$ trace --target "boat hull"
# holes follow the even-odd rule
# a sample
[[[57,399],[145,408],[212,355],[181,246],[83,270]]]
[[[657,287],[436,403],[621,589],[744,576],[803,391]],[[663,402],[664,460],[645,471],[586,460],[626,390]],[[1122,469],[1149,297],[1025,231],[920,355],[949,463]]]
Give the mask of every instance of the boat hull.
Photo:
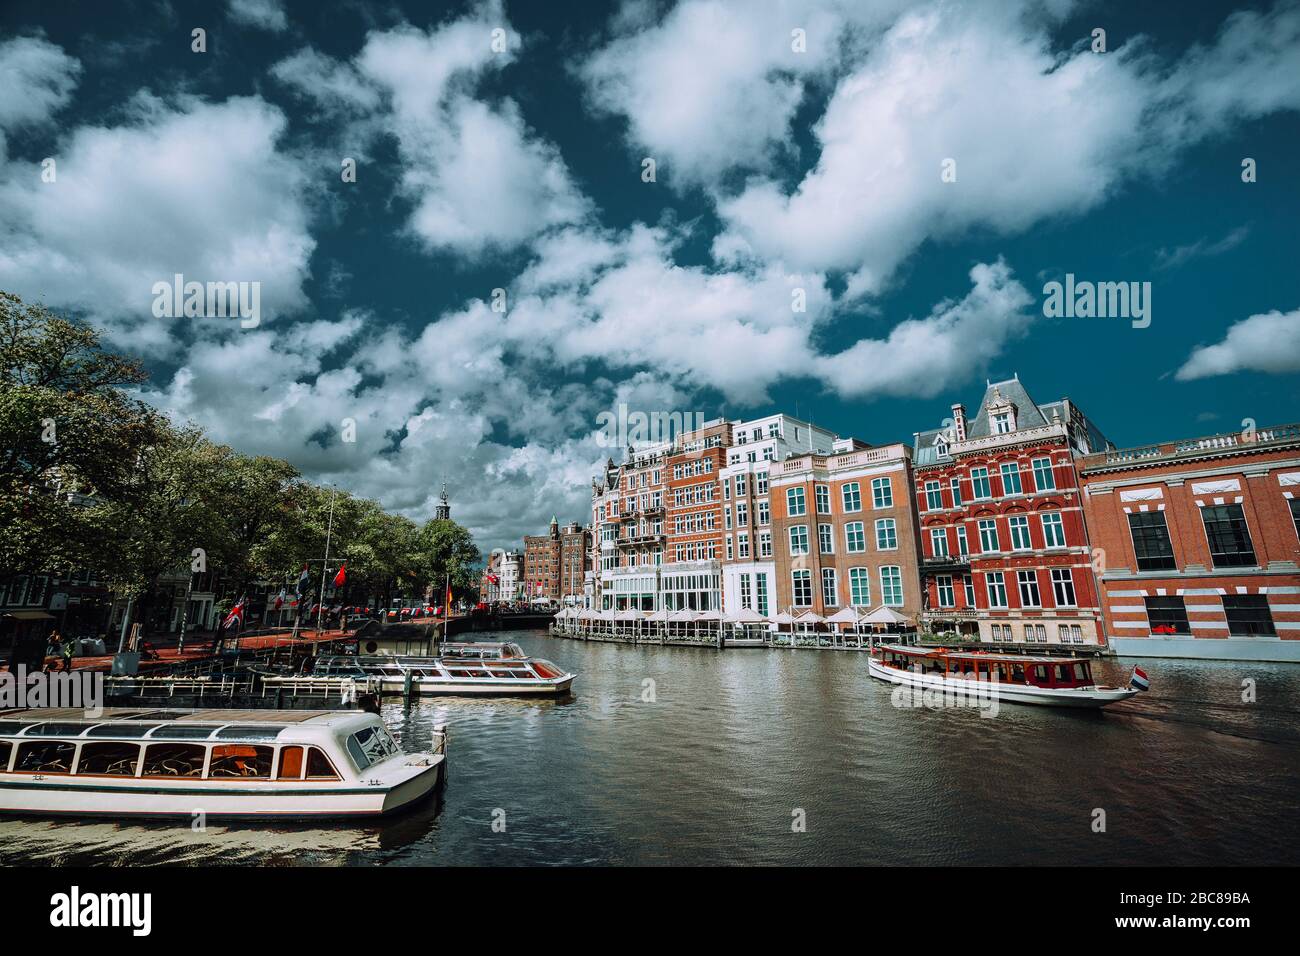
[[[889,683],[960,695],[969,695],[977,691],[1000,703],[1013,703],[1044,706],[1093,709],[1131,698],[1140,692],[1133,689],[1109,688],[1043,688],[1005,683],[992,684],[973,680],[948,678],[941,675],[919,673],[888,667],[873,658],[869,662],[869,672],[871,676]]]
[[[352,781],[312,783],[271,781],[240,785],[215,785],[207,781],[173,781],[163,784],[140,778],[103,778],[87,779],[50,775],[40,779],[28,775],[0,774],[0,814],[37,816],[139,818],[200,818],[279,819],[306,819],[376,817],[398,813],[429,797],[444,782],[446,763],[444,754],[429,754],[426,765],[415,767],[399,781],[377,786]]]

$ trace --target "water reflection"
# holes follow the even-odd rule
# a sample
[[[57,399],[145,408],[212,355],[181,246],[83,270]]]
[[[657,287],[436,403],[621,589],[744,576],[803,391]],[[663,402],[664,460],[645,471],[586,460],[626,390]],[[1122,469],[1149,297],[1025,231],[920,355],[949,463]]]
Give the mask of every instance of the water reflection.
[[[1020,863],[1091,864],[1296,863],[1300,832],[1291,809],[1300,784],[1300,669],[1283,665],[1148,661],[1152,691],[1102,713],[1004,705],[992,720],[973,710],[894,709],[889,688],[868,678],[865,655],[787,650],[636,647],[570,642],[532,633],[510,635],[531,651],[579,673],[573,697],[555,701],[442,699],[385,703],[384,716],[408,750],[428,747],[434,725],[450,727],[449,781],[442,802],[380,825],[328,827],[211,828],[199,835],[183,827],[0,820],[0,861],[65,863],[458,864],[634,863],[939,864]],[[1125,683],[1133,661],[1104,661],[1098,673],[1111,683]],[[1106,811],[1106,833],[1092,830],[1096,809]],[[799,810],[807,820],[807,832],[791,829]]]

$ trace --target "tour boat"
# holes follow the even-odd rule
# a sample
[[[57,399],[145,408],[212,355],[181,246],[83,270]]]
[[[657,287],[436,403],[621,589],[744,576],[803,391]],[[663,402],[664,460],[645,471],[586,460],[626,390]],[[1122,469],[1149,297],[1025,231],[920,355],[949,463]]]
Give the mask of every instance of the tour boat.
[[[869,661],[870,676],[895,684],[962,695],[976,695],[1003,702],[1065,707],[1097,708],[1133,697],[1140,690],[1099,685],[1093,680],[1090,661],[1083,658],[1018,655],[917,646],[883,645]]]
[[[94,719],[80,708],[0,710],[0,813],[94,817],[228,817],[261,819],[382,816],[406,808],[432,793],[446,776],[446,732],[435,728],[432,752],[403,753],[377,715],[355,711],[202,710],[107,708]]]
[[[308,676],[264,679],[268,686],[291,681],[299,685],[306,681],[368,681],[385,695],[406,693],[409,674],[411,693],[425,695],[518,696],[561,695],[569,692],[576,676],[548,661],[527,656],[516,643],[443,643],[438,656],[380,655],[364,656],[321,656],[316,659]]]

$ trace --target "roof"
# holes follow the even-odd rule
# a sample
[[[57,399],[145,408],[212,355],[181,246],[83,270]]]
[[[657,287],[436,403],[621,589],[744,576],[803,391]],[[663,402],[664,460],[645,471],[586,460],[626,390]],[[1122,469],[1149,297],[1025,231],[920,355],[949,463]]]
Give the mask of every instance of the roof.
[[[247,723],[260,725],[301,723],[318,718],[333,718],[343,716],[354,716],[360,711],[209,709],[157,709],[118,707],[104,708],[98,718],[88,717],[85,708],[16,708],[0,710],[0,719],[32,723],[56,721],[92,724],[126,721],[156,723],[163,721],[178,724],[200,723],[223,724]]]
[[[990,405],[996,404],[999,397],[1017,407],[1015,421],[1017,430],[1042,426],[1049,424],[1050,420],[1028,394],[1024,387],[1017,378],[989,384],[976,414],[967,418],[967,440],[991,435],[988,412]],[[1059,402],[1053,403],[1059,412]]]

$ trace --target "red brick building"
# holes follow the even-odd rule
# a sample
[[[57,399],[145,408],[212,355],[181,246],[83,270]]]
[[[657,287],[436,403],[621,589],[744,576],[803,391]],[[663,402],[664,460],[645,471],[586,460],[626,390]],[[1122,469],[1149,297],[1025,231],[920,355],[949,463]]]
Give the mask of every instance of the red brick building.
[[[553,516],[547,535],[524,536],[524,562],[522,588],[526,601],[547,598],[559,603],[561,596],[561,538],[557,519]]]
[[[912,494],[911,449],[901,444],[871,448],[850,439],[837,441],[832,455],[804,454],[773,464],[770,477],[773,549],[775,554],[776,608],[797,615],[810,610],[826,618],[847,607],[864,611],[884,605],[915,621],[922,604],[918,560],[915,507]]]
[[[573,522],[563,528],[560,533],[559,566],[559,597],[562,603],[579,605],[583,603],[586,573],[591,567],[591,533],[589,529]]]
[[[943,428],[915,434],[913,460],[924,586],[922,628],[935,633],[955,632],[989,642],[1053,645],[1102,643],[1104,636],[1075,462],[1077,457],[1113,447],[1068,398],[1038,406],[1017,379],[990,384],[975,415],[968,418],[963,405],[956,404]]]
[[[1093,546],[1101,550],[1105,622],[1111,645],[1118,653],[1143,656],[1300,661],[1300,424],[1099,453],[1080,461],[1085,510]]]

